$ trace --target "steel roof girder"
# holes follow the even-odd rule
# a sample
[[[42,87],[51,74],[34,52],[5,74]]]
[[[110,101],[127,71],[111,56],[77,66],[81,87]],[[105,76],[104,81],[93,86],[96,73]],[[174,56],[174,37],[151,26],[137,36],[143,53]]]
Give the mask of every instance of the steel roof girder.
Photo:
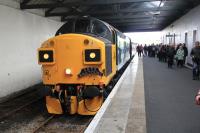
[[[139,3],[148,2],[159,1],[157,0],[92,0],[88,1],[90,0],[85,1],[79,0],[71,0],[63,3],[59,3],[53,4],[54,3],[48,4],[31,4],[29,5],[25,4],[25,5],[21,3],[20,6],[21,9],[34,9],[45,8],[64,7],[81,6],[86,6],[103,5],[111,5],[115,4],[132,3]],[[172,1],[176,1],[174,0],[169,0]]]
[[[152,8],[142,8],[126,9],[122,9],[117,11],[117,13],[133,13],[148,12],[163,11],[172,11],[179,12],[183,10],[171,8],[168,6],[169,7],[160,8],[162,9]],[[53,13],[45,14],[46,17],[55,16],[61,16],[76,15],[102,15],[100,14],[104,15],[102,14],[116,13],[111,10],[103,10],[103,11],[87,12],[74,13],[68,12],[63,12]]]

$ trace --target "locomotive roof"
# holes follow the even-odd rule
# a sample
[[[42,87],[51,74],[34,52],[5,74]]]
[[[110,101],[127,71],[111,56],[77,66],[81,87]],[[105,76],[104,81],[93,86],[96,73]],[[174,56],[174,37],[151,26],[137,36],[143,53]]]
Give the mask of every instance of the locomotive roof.
[[[72,20],[73,18],[74,21],[78,19],[85,19],[92,20],[90,21],[96,20],[100,22],[109,27],[118,32],[119,32],[123,33],[116,28],[106,22],[96,18],[88,16],[71,16],[65,19],[67,20],[71,19]]]

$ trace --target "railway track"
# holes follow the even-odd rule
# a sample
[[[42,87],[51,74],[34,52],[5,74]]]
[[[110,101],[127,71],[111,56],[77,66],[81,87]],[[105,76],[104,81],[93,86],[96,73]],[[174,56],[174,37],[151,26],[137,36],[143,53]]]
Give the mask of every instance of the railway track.
[[[24,109],[28,106],[29,106],[34,103],[40,101],[42,101],[43,97],[44,96],[40,96],[39,91],[40,87],[39,86],[34,89],[28,90],[28,91],[23,93],[23,94],[16,96],[18,97],[12,98],[10,99],[2,103],[1,103],[0,107],[0,111],[1,115],[0,118],[0,122],[3,121],[8,117],[13,116],[11,115],[17,114],[15,113]]]
[[[84,132],[88,124],[89,124],[93,117],[85,117],[74,115],[76,116],[67,116],[63,115],[59,116],[53,115],[49,116],[49,115],[45,110],[45,105],[42,97],[38,94],[37,90],[32,89],[34,90],[28,91],[18,96],[2,103],[1,102],[0,109],[0,114],[1,112],[0,121],[0,131],[5,132],[16,132],[38,133],[42,131],[48,132],[49,131],[54,130],[55,132],[59,129],[60,130],[61,129],[57,127],[57,123],[60,127],[63,127],[63,132],[76,132],[74,133],[81,132],[79,133]],[[61,123],[59,122],[62,121]]]
[[[54,115],[53,115],[49,117],[42,123],[32,132],[35,133],[36,133],[42,128],[56,116]]]
[[[12,132],[19,133],[24,132],[28,133],[55,132],[64,133],[68,132],[73,133],[82,133],[87,127],[93,118],[93,116],[68,115],[49,115],[46,110],[44,99],[39,95],[37,91],[30,91],[26,93],[13,99],[12,100],[7,102],[1,103],[0,108],[0,114],[1,112],[0,121],[0,131],[3,132]],[[120,77],[120,75],[124,72],[120,72],[122,73],[115,79],[116,82],[112,83],[112,88],[115,84]],[[38,89],[41,90],[41,88]]]
[[[51,132],[68,133],[68,132],[73,133],[83,133],[90,123],[92,121],[93,117],[94,116],[89,117],[79,116],[81,115],[69,116],[66,117],[64,116],[65,115],[56,117],[56,115],[53,115],[44,120],[39,126],[34,129],[32,133],[38,133]],[[115,78],[115,82],[114,80],[111,87],[113,88],[123,73],[125,69],[125,67],[122,72],[121,70],[121,74],[116,77]],[[125,66],[127,67],[130,62]]]
[[[16,112],[21,110],[34,103],[42,99],[44,97],[39,97],[41,98],[38,98],[28,102],[25,104],[19,107],[9,111],[0,116],[0,121],[3,121],[5,118],[10,116],[16,113]],[[9,105],[8,104],[8,106],[9,106]]]
[[[71,116],[59,116],[53,115],[44,120],[44,122],[43,122],[34,129],[32,133],[49,132],[55,132],[64,133],[68,132],[73,133],[83,133],[84,131],[87,127],[93,118],[93,116],[86,116],[84,117],[79,115]]]

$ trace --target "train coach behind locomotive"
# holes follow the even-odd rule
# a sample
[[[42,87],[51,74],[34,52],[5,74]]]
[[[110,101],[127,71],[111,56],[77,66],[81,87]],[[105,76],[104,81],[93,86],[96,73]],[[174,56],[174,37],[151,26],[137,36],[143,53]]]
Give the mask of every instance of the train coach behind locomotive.
[[[42,66],[42,75],[43,83],[48,87],[46,87],[49,91],[46,97],[46,104],[48,112],[54,114],[61,114],[65,113],[72,114],[90,115],[94,115],[102,105],[104,97],[103,98],[103,93],[108,85],[112,80],[117,73],[127,62],[132,57],[131,40],[123,34],[108,24],[100,20],[94,18],[88,17],[74,17],[76,18],[71,18],[57,31],[56,36],[44,42],[38,50],[38,61]]]

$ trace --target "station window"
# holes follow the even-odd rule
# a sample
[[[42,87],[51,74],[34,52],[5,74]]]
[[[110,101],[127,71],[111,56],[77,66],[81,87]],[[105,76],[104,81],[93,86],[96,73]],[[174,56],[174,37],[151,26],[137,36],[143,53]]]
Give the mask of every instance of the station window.
[[[193,46],[197,40],[197,30],[193,30]]]
[[[176,44],[176,36],[174,32],[173,37],[173,44]]]
[[[185,43],[187,47],[188,45],[188,33],[186,31],[185,36]]]

